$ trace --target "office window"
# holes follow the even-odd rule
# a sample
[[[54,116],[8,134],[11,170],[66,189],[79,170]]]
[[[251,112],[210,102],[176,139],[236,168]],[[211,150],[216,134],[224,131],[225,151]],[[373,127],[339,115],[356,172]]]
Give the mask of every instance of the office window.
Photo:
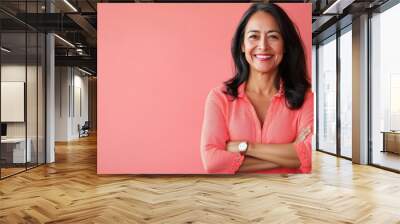
[[[332,153],[336,153],[336,82],[336,36],[333,36],[319,45],[318,52],[318,88],[317,92],[318,96],[318,106],[317,110],[318,116],[318,134],[317,145],[318,149],[324,151]]]
[[[372,31],[371,65],[372,70],[371,77],[371,91],[372,93],[370,101],[371,105],[371,119],[372,123],[371,127],[372,147],[372,164],[379,165],[393,169],[400,170],[400,102],[398,97],[400,94],[400,64],[398,58],[398,52],[400,52],[400,46],[398,41],[400,38],[400,34],[396,28],[400,19],[400,3],[382,13],[376,14],[371,18],[371,27]]]
[[[343,30],[340,39],[340,94],[339,92],[340,98],[340,148],[341,156],[344,156],[350,158],[352,157],[352,38],[351,25]]]

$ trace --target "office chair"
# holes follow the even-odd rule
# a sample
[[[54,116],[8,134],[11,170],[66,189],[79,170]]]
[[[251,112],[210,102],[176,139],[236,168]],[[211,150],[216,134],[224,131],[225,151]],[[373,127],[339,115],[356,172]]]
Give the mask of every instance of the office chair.
[[[86,137],[90,134],[88,132],[90,128],[89,121],[85,121],[84,125],[83,126],[79,128],[79,124],[78,126],[79,130],[79,138],[82,137]]]

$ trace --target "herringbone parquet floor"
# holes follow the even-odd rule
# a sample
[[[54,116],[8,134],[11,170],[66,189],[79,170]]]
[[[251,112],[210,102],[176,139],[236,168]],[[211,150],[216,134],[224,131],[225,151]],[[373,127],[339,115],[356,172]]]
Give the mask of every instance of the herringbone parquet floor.
[[[348,161],[318,152],[314,152],[314,172],[309,175],[248,175],[229,176],[183,175],[112,175],[100,176],[96,175],[96,140],[94,136],[66,144],[56,144],[56,163],[40,167],[0,181],[0,223],[175,223],[210,223],[214,224],[237,223],[370,223],[375,224],[400,223],[400,175],[372,167],[355,165]]]

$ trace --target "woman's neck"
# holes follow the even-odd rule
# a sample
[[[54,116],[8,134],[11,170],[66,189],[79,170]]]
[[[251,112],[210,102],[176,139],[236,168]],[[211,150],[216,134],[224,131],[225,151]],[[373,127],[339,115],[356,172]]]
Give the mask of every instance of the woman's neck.
[[[266,74],[266,73],[251,72],[249,76],[249,78],[246,85],[246,92],[262,95],[267,96],[271,96],[275,94],[278,90],[277,91],[276,84],[277,72],[271,73]]]

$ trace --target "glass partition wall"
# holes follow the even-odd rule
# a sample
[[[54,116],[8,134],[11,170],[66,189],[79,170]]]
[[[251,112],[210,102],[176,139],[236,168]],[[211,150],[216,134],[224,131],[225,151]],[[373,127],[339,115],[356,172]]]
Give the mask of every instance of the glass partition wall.
[[[2,33],[1,35],[1,45],[3,49],[1,59],[1,115],[2,136],[1,139],[1,159],[2,163],[1,170],[1,177],[7,176],[26,170],[26,159],[31,157],[30,152],[25,149],[31,145],[26,143],[26,108],[25,104],[26,86],[26,43],[26,32],[12,33]],[[29,158],[27,162],[31,162]]]
[[[0,43],[1,49],[0,64],[1,68],[0,78],[1,84],[0,88],[1,96],[0,100],[1,104],[0,108],[1,130],[0,159],[0,179],[4,178],[37,166],[41,164],[45,163],[45,57],[45,34],[26,24],[17,20],[11,15],[0,11]],[[22,13],[28,12],[34,13],[44,9],[39,8],[40,1],[29,2],[25,1],[19,1],[18,6]]]
[[[317,74],[316,80],[317,98],[316,103],[317,123],[316,147],[318,151],[322,151],[348,159],[352,159],[352,79],[352,31],[351,24],[318,44],[316,52],[316,66],[315,70]]]

